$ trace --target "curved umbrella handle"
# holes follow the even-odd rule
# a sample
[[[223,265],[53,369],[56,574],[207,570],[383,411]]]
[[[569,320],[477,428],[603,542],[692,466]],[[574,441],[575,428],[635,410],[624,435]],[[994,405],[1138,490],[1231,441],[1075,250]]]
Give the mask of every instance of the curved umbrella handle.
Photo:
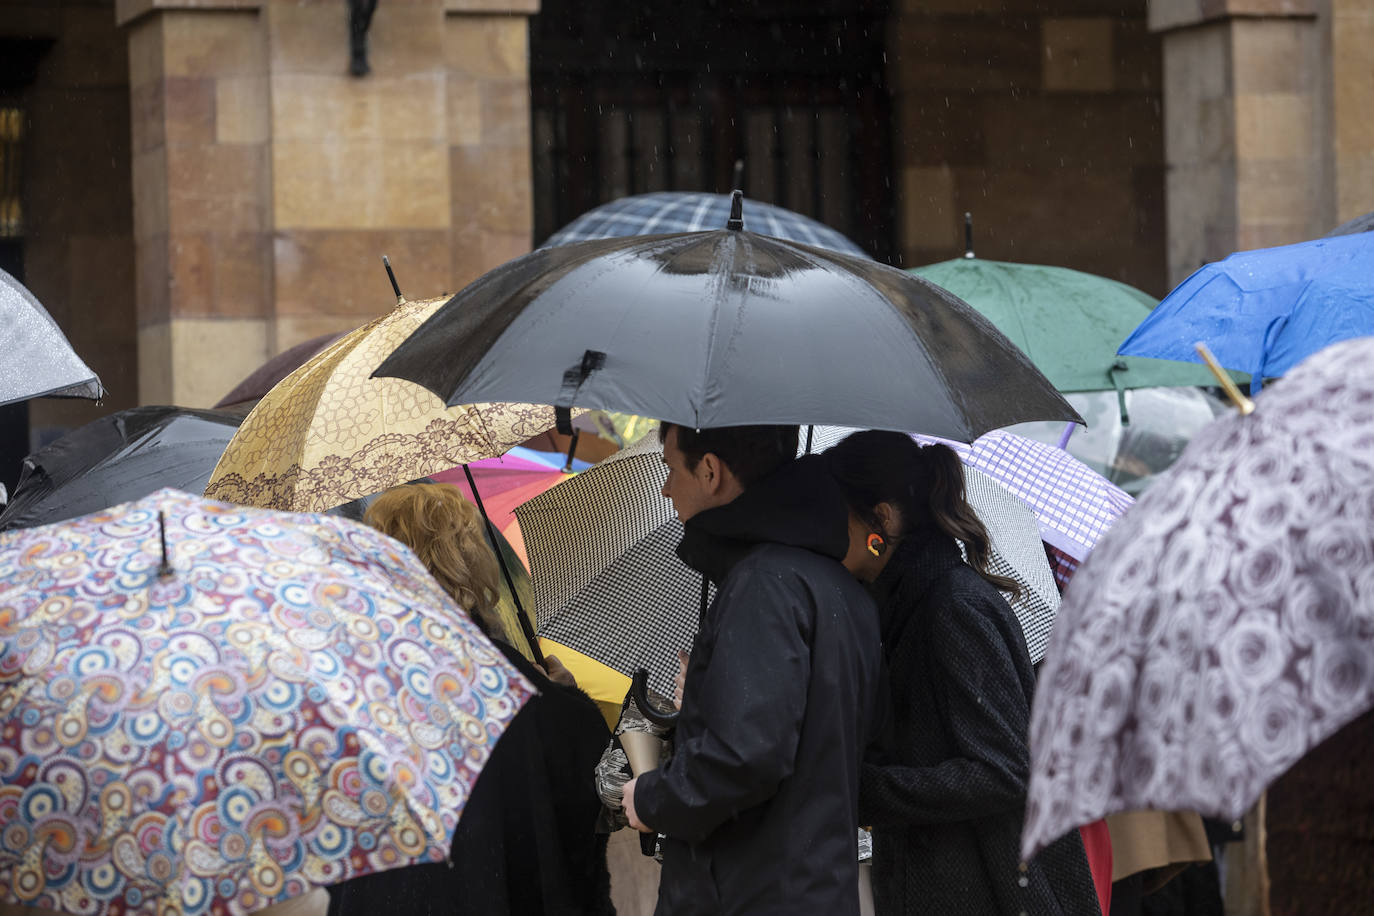
[[[652,723],[661,727],[674,727],[677,723],[680,713],[664,713],[654,706],[647,695],[647,686],[648,672],[646,668],[638,668],[633,676],[630,690],[631,696],[645,718]]]

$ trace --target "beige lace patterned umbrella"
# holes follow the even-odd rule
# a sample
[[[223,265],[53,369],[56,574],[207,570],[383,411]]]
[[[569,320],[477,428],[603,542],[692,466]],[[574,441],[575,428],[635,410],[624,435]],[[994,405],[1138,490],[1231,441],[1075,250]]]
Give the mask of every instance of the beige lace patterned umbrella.
[[[417,384],[393,378],[370,378],[372,372],[388,354],[450,298],[401,302],[390,312],[342,338],[283,379],[253,409],[227,447],[208,483],[205,496],[236,503],[292,511],[323,511],[340,504],[466,462],[499,455],[554,425],[553,408],[523,404],[492,404],[445,407],[441,399]]]

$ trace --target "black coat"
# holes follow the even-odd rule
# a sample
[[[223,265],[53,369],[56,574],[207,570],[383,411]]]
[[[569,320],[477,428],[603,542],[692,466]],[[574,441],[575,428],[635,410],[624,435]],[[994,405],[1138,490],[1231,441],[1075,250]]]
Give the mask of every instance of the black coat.
[[[872,589],[879,605],[891,704],[882,750],[871,752],[862,769],[860,815],[874,832],[873,886],[877,913],[1000,914],[1078,914],[1099,916],[1099,905],[1081,841],[1076,830],[1039,854],[1029,867],[1024,888],[1019,885],[1019,844],[1030,768],[1027,741],[1034,675],[1020,626],[1002,595],[962,560],[955,542],[941,533],[921,531],[905,537]]]
[[[641,820],[666,835],[657,911],[660,916],[695,914],[857,914],[856,821],[859,760],[869,734],[877,697],[880,655],[876,609],[866,592],[838,561],[847,549],[847,509],[819,459],[801,459],[753,486],[728,505],[704,511],[688,521],[679,555],[718,584],[718,591],[692,649],[672,759],[662,768],[640,777],[634,798]]]
[[[580,690],[553,683],[513,648],[497,641],[505,656],[540,690],[514,718],[499,739],[464,808],[451,847],[451,863],[425,864],[363,876],[330,888],[331,904],[328,916],[539,916],[588,916],[613,913],[605,854],[607,836],[594,832],[601,805],[594,788],[592,772],[609,739],[609,731],[595,703]]]

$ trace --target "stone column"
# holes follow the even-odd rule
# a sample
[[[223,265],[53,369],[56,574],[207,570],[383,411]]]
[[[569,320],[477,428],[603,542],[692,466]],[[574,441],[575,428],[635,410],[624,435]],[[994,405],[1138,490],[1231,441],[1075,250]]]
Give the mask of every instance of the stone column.
[[[1369,0],[1153,0],[1150,6],[1150,28],[1163,34],[1170,283],[1177,284],[1201,264],[1238,250],[1287,244],[1323,235],[1338,223],[1374,207],[1374,133],[1368,113],[1374,102],[1374,80],[1369,76],[1367,42],[1374,38],[1374,3]]]
[[[267,69],[268,43],[263,16],[256,3],[221,3],[203,10],[188,4],[122,4],[117,8],[129,37],[140,402],[209,407],[268,355],[271,275],[270,152]]]
[[[1331,115],[1333,134],[1333,170],[1335,222],[1344,222],[1374,209],[1374,70],[1369,59],[1374,45],[1374,0],[1327,0],[1330,12],[1330,63],[1332,92]]]
[[[199,406],[212,403],[268,356],[315,335],[357,327],[395,304],[380,258],[389,254],[405,295],[419,299],[454,291],[487,270],[529,249],[532,227],[526,17],[537,11],[537,0],[381,0],[369,31],[370,76],[349,76],[347,4],[340,0],[127,0],[118,10],[129,31],[133,89],[135,231],[138,247],[141,399]]]

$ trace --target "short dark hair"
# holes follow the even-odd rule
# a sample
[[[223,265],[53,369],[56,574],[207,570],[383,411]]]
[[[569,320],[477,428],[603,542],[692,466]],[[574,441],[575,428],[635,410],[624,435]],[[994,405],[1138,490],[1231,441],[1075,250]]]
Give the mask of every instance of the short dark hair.
[[[659,426],[659,442],[665,443],[669,430],[677,428],[677,448],[683,452],[689,470],[693,470],[706,453],[715,454],[729,469],[745,488],[775,472],[798,455],[799,426],[793,425],[757,425],[696,429],[664,421]]]

